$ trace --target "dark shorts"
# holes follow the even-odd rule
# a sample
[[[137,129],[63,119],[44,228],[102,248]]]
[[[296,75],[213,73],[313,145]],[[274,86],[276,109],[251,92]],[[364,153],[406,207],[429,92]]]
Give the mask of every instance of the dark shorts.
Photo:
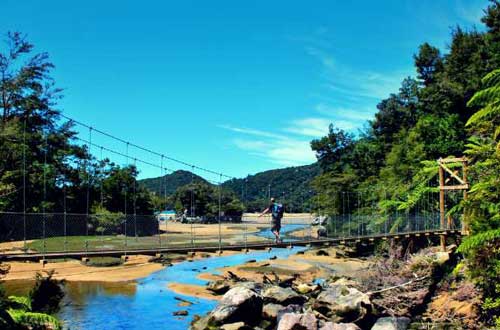
[[[272,219],[271,222],[271,231],[275,232],[276,231],[280,231],[281,227],[281,219]]]

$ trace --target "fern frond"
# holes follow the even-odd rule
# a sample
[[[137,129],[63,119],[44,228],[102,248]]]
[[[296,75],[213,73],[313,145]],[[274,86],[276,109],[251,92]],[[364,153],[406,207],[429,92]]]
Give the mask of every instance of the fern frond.
[[[56,318],[50,315],[41,313],[28,312],[20,310],[12,309],[7,310],[7,311],[13,320],[18,324],[25,326],[29,328],[38,327],[42,326],[43,327],[49,328],[56,330],[62,330],[61,323]]]
[[[479,106],[483,106],[486,104],[493,102],[497,102],[500,95],[500,85],[495,85],[481,90],[475,93],[473,97],[467,102],[467,106],[472,107]]]
[[[488,104],[478,111],[473,114],[468,120],[466,124],[466,126],[470,126],[477,123],[482,120],[492,116],[497,115],[500,113],[500,100],[497,99],[500,98],[500,87],[497,87],[499,95],[496,96],[497,100]]]
[[[500,85],[500,69],[497,69],[490,72],[481,79],[482,83],[484,86],[485,87],[490,87],[496,85]]]
[[[9,306],[13,309],[15,309],[27,311],[31,311],[32,307],[31,306],[31,301],[28,297],[22,296],[9,296],[8,298]]]
[[[495,229],[476,234],[465,238],[458,248],[457,251],[464,254],[468,254],[473,250],[485,246],[493,241],[500,240],[500,229]]]

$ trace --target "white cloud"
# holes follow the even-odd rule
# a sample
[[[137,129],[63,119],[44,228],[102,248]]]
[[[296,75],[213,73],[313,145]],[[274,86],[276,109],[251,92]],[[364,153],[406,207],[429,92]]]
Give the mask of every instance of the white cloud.
[[[295,166],[313,163],[316,159],[313,152],[310,147],[309,138],[303,137],[292,137],[282,134],[253,129],[236,127],[227,125],[220,125],[219,127],[250,137],[243,138],[239,137],[231,140],[235,147],[248,152],[249,154],[263,158],[275,164],[282,166]]]
[[[219,125],[219,127],[228,130],[235,132],[240,133],[258,136],[270,138],[283,138],[283,136],[281,135],[270,132],[254,129],[250,128],[246,128],[236,127],[229,125]]]
[[[328,127],[332,120],[325,118],[305,118],[303,119],[295,120],[291,122],[291,126],[285,128],[286,131],[300,135],[311,137],[320,137],[326,135],[328,132]]]
[[[406,69],[389,72],[377,72],[365,70],[354,69],[343,63],[339,63],[332,54],[318,47],[313,47],[307,46],[306,52],[318,60],[322,65],[324,69],[324,76],[330,89],[342,94],[350,96],[356,96],[360,98],[368,98],[377,99],[386,98],[391,93],[397,91],[403,78],[405,78],[411,70]]]

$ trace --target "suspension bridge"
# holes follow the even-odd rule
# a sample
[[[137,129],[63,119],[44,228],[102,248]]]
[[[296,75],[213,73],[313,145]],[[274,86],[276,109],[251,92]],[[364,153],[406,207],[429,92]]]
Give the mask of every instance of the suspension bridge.
[[[374,212],[376,206],[366,201],[362,194],[385,193],[380,191],[350,192],[336,191],[334,200],[338,203],[335,214],[316,225],[313,214],[320,215],[322,210],[309,210],[302,214],[286,214],[282,222],[284,243],[275,243],[270,230],[269,218],[258,219],[253,214],[245,214],[233,217],[223,213],[222,183],[235,177],[180,160],[119,138],[63,115],[64,118],[88,131],[88,138],[77,136],[73,137],[89,155],[83,164],[65,160],[70,168],[79,168],[84,175],[78,187],[68,179],[69,171],[50,164],[50,160],[59,156],[61,146],[51,145],[50,132],[40,132],[44,139],[43,152],[44,163],[37,168],[26,161],[27,146],[23,142],[20,187],[7,195],[20,194],[22,209],[0,212],[0,260],[40,260],[66,258],[86,258],[96,256],[126,256],[134,254],[155,255],[203,251],[208,252],[230,250],[244,251],[309,245],[368,244],[380,240],[391,240],[425,238],[430,239],[439,238],[442,247],[446,244],[446,238],[452,236],[458,237],[464,232],[463,217],[454,218],[446,214],[456,201],[458,191],[461,198],[467,198],[467,160],[463,158],[439,160],[439,180],[436,185],[436,191],[430,189],[425,197],[418,200],[410,211],[386,213]],[[105,159],[120,159],[127,166],[146,166],[157,170],[160,178],[164,178],[166,174],[175,171],[174,167],[191,170],[191,184],[196,171],[212,178],[206,180],[214,186],[218,194],[218,205],[217,214],[211,223],[204,223],[204,214],[197,214],[197,200],[203,198],[191,190],[189,198],[189,221],[162,221],[158,214],[167,204],[167,183],[159,179],[158,196],[161,204],[156,212],[144,212],[139,205],[140,195],[135,177],[118,192],[122,197],[123,207],[120,213],[104,212]],[[43,202],[38,210],[30,206],[30,191],[26,188],[29,180],[41,180]],[[96,135],[112,140],[109,146],[96,143]],[[84,192],[85,199],[77,201],[72,199],[76,189]],[[462,163],[461,171],[448,168],[447,163]],[[91,197],[97,200],[99,212],[92,212]],[[70,205],[79,205],[84,212],[71,212]],[[244,202],[245,187],[241,187],[240,199]],[[49,194],[49,185],[58,193]]]

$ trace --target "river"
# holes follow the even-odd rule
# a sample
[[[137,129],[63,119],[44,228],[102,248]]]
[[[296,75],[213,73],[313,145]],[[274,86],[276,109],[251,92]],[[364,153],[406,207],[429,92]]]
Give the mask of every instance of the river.
[[[168,285],[173,282],[187,284],[205,285],[207,281],[196,278],[200,272],[217,273],[219,268],[242,264],[252,259],[259,261],[268,259],[272,256],[279,258],[285,258],[305,248],[294,247],[293,249],[281,248],[276,248],[269,252],[253,252],[246,254],[225,255],[191,261],[184,261],[151,274],[146,277],[133,282],[111,283],[67,282],[66,287],[66,296],[58,316],[64,323],[64,328],[73,330],[94,329],[118,330],[123,329],[187,329],[195,314],[202,315],[214,308],[216,301],[180,295],[175,293],[168,289]],[[300,225],[283,225],[283,234],[295,230],[300,229]],[[175,297],[179,297],[194,303],[190,306],[184,307],[178,306],[179,302]],[[184,317],[173,316],[173,312],[186,309],[190,315]],[[271,237],[268,229],[258,234],[264,237]],[[11,283],[10,288],[15,290],[16,285]]]

